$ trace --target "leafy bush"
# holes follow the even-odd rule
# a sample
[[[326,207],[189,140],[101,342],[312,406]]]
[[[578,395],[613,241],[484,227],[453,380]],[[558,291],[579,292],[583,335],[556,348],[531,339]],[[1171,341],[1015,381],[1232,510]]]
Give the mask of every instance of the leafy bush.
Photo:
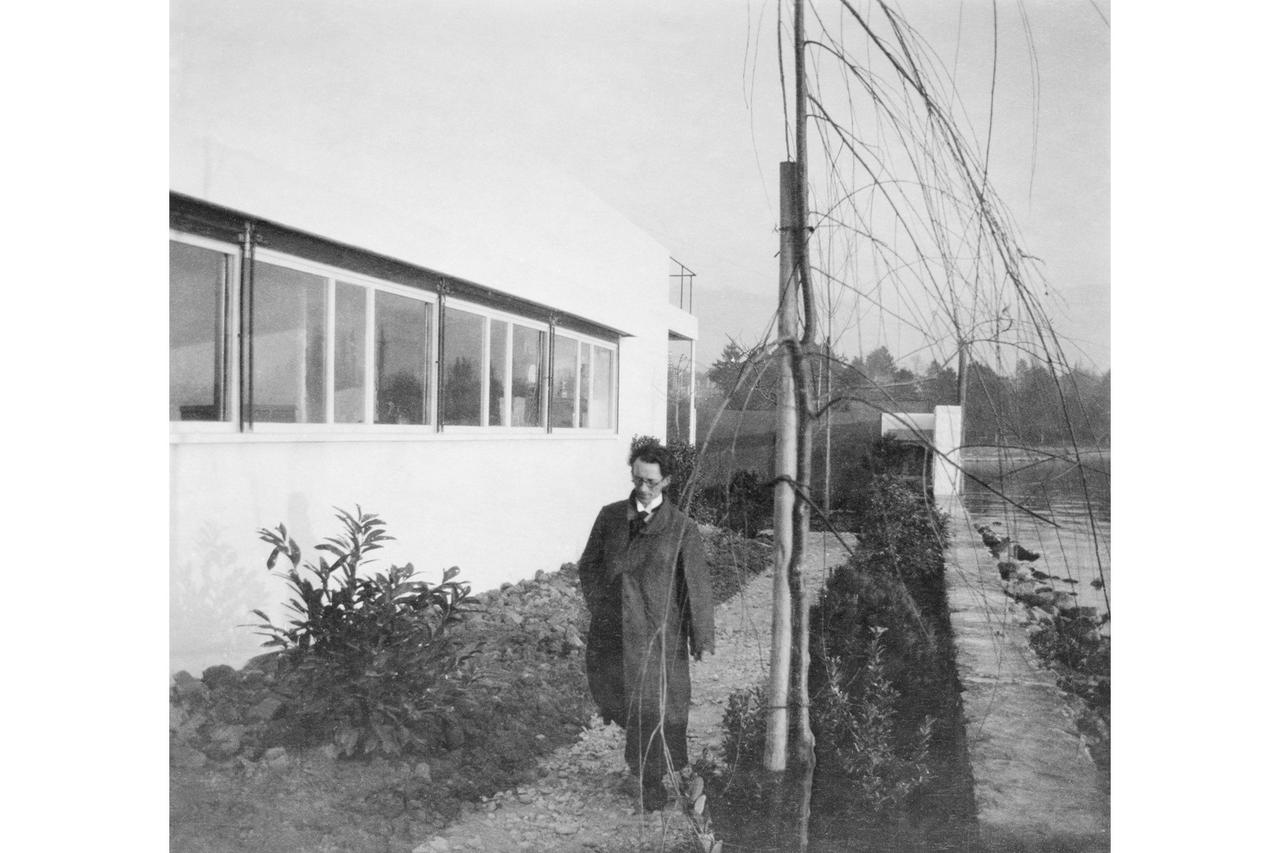
[[[897,573],[907,582],[941,575],[944,564],[944,555],[950,536],[947,517],[937,511],[921,491],[890,475],[878,475],[872,481],[859,531],[859,542],[870,563],[878,569]]]
[[[739,470],[734,472],[726,483],[707,486],[698,491],[698,503],[702,520],[739,533],[749,538],[755,537],[760,530],[772,526],[773,506],[772,488],[762,483],[755,471]]]
[[[283,555],[291,566],[276,575],[284,579],[293,595],[285,604],[294,616],[285,627],[276,625],[260,610],[253,611],[262,621],[258,633],[268,638],[262,645],[280,649],[280,671],[296,735],[305,740],[331,740],[342,755],[428,751],[436,739],[444,735],[455,705],[466,701],[465,686],[477,677],[468,662],[475,650],[448,641],[447,633],[462,620],[471,600],[469,584],[457,581],[458,567],[449,568],[438,586],[418,579],[411,563],[367,576],[359,573],[369,554],[390,539],[382,520],[357,508],[354,515],[337,510],[344,532],[314,547],[332,558],[303,563],[301,551],[282,523],[275,529],[259,529],[260,538],[272,547],[266,566],[271,571]]]
[[[731,772],[740,768],[750,770],[762,767],[766,730],[766,717],[765,710],[767,703],[764,688],[760,685],[738,690],[730,695],[722,721],[723,736],[721,750]]]
[[[898,708],[912,724],[918,723],[922,715],[937,702],[941,658],[938,639],[902,580],[896,575],[875,568],[868,555],[859,550],[852,559],[835,571],[822,592],[813,619],[811,693],[817,696],[826,686],[827,675],[842,672],[852,675],[868,668],[872,651],[869,640],[877,627],[886,626],[890,632],[878,643],[886,654],[880,663],[899,696]]]
[[[935,719],[927,714],[913,732],[902,724],[898,706],[899,695],[887,677],[881,638],[886,628],[872,628],[865,665],[843,684],[839,673],[846,670],[839,658],[830,658],[827,685],[813,700],[813,727],[822,736],[842,775],[848,779],[855,809],[880,815],[899,811],[904,807],[909,796],[931,778],[932,773],[926,761]]]

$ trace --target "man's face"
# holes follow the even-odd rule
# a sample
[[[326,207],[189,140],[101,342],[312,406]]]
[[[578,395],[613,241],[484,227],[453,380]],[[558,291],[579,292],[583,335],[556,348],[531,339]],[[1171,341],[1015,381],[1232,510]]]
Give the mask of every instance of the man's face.
[[[632,465],[632,481],[638,501],[644,506],[650,505],[658,496],[662,494],[669,482],[669,477],[662,477],[660,466],[656,463],[646,462],[636,460]]]

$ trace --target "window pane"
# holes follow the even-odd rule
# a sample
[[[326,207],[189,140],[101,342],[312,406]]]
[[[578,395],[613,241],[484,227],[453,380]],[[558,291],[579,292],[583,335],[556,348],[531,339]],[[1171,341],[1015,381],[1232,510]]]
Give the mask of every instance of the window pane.
[[[592,406],[588,426],[592,428],[613,429],[615,412],[613,376],[613,351],[600,347],[592,347],[593,357],[592,384]]]
[[[169,419],[174,420],[220,421],[226,419],[225,321],[224,306],[230,259],[225,253],[170,241],[170,302],[169,306],[170,366]]]
[[[591,383],[591,361],[590,354],[591,346],[583,341],[579,349],[579,409],[577,426],[582,427],[587,427],[589,422]]]
[[[431,330],[432,306],[420,300],[382,291],[375,291],[375,350],[376,422],[382,424],[427,424],[431,407],[428,403],[431,385],[428,367],[428,345]]]
[[[512,426],[540,427],[544,425],[542,408],[543,404],[543,384],[546,373],[546,343],[547,333],[517,324],[513,326],[512,363]]]
[[[326,292],[325,281],[317,276],[262,262],[254,262],[253,323],[253,420],[259,422],[319,423],[325,421],[325,310]]]
[[[556,334],[554,344],[553,382],[550,414],[552,427],[573,427],[574,400],[577,392],[576,383],[578,341]]]
[[[365,423],[365,374],[366,288],[338,282],[336,286],[334,364],[334,418],[336,423]]]
[[[667,413],[667,435],[669,439],[694,440],[690,433],[693,372],[692,355],[692,340],[670,337],[668,344]]]
[[[489,388],[489,409],[488,424],[495,426],[507,426],[506,373],[509,366],[506,354],[509,323],[504,321],[490,320],[490,365]]]
[[[481,425],[482,374],[484,347],[484,328],[485,320],[482,316],[446,306],[444,313],[443,357],[444,375],[442,423],[446,425]]]

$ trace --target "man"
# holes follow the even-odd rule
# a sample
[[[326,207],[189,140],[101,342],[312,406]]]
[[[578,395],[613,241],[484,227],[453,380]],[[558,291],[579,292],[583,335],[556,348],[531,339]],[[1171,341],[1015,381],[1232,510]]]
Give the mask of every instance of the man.
[[[633,450],[630,461],[633,490],[628,499],[604,506],[596,518],[579,565],[582,589],[591,618],[586,653],[588,685],[606,723],[615,722],[626,730],[625,758],[632,772],[641,778],[644,808],[660,810],[667,800],[662,780],[665,769],[680,770],[688,764],[686,737],[690,693],[689,658],[714,652],[713,604],[703,548],[696,524],[662,496],[670,481],[671,458],[663,446],[653,444]]]

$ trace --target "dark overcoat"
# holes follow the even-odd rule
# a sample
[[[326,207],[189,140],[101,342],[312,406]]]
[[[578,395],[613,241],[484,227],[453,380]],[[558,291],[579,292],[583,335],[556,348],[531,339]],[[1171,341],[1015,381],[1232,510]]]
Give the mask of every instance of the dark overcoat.
[[[628,517],[636,515],[630,499],[604,506],[597,516],[579,564],[581,585],[591,617],[586,652],[588,684],[606,722],[614,721],[625,726],[628,716],[654,716],[662,709],[667,723],[686,724],[690,696],[689,655],[714,652],[713,601],[702,542],[695,521],[665,500],[641,529],[632,537]]]

